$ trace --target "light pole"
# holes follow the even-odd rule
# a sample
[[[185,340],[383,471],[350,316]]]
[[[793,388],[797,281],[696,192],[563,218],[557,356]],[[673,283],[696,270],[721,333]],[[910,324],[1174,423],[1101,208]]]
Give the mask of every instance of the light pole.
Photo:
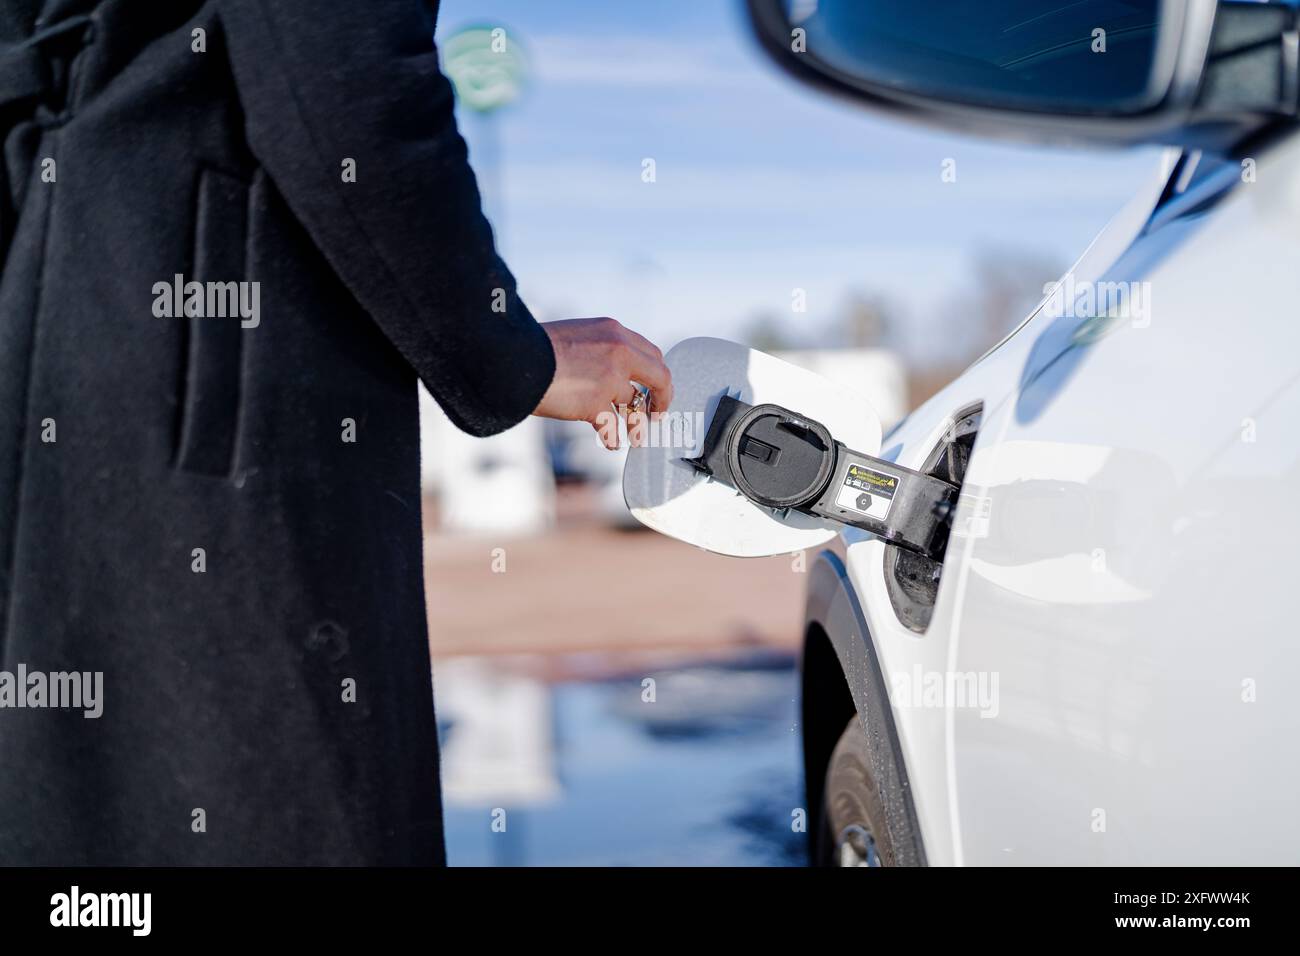
[[[476,157],[475,168],[479,174],[486,206],[491,210],[490,220],[494,224],[499,246],[504,232],[504,201],[501,182],[503,165],[500,137],[496,117],[500,110],[517,99],[525,84],[527,64],[515,34],[499,24],[467,27],[455,32],[442,43],[442,66],[453,85],[459,102],[478,117],[480,155]]]

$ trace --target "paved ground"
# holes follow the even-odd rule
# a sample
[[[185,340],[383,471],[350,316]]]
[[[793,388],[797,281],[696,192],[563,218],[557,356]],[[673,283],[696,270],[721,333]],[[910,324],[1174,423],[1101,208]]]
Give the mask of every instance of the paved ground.
[[[743,560],[714,555],[651,532],[612,529],[590,520],[578,520],[546,534],[514,539],[428,535],[425,541],[426,583],[431,645],[435,656],[502,654],[547,654],[595,651],[621,652],[639,650],[696,652],[749,646],[795,648],[798,643],[806,575],[795,570],[791,556]]]
[[[671,668],[649,665],[596,680],[541,681],[523,694],[538,706],[510,713],[512,679],[496,684],[497,671],[509,658],[442,660],[437,671],[443,730],[443,774],[448,860],[454,866],[558,865],[799,866],[805,862],[805,834],[793,823],[804,802],[797,721],[797,672],[789,652],[741,650],[724,659]],[[464,710],[466,688],[489,710],[476,716]],[[643,675],[657,680],[657,699],[651,704],[643,699]]]
[[[789,555],[749,561],[719,557],[644,530],[619,530],[600,520],[589,491],[561,488],[558,529],[531,537],[426,535],[425,548],[427,600],[437,688],[449,859],[458,865],[709,864],[801,864],[804,837],[790,823],[802,800],[797,724],[797,651],[806,578]]]

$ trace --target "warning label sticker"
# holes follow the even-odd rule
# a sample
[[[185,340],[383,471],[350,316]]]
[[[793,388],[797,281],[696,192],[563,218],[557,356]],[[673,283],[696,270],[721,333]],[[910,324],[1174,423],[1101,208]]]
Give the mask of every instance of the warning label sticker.
[[[898,478],[869,469],[856,464],[850,464],[848,468],[836,502],[839,507],[883,521],[887,516],[898,485]]]

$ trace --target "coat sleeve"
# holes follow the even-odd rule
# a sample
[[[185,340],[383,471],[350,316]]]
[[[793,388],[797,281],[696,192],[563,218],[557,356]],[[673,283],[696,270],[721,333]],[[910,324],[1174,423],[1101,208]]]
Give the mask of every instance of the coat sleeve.
[[[441,72],[432,37],[434,16],[422,0],[218,0],[219,15],[242,107],[250,148],[338,275],[416,372],[455,424],[473,435],[488,435],[512,426],[533,411],[554,376],[555,359],[548,337],[517,295],[514,278],[496,253],[463,141],[454,123],[452,86]],[[344,182],[344,160],[355,160],[355,182]]]

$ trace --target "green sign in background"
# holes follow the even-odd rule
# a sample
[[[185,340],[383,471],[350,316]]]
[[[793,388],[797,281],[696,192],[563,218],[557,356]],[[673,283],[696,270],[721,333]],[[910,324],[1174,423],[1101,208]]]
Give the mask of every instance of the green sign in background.
[[[462,29],[441,42],[443,70],[454,85],[458,99],[467,107],[481,113],[492,112],[514,101],[523,89],[527,68],[526,62],[512,32],[500,26],[478,26]]]

